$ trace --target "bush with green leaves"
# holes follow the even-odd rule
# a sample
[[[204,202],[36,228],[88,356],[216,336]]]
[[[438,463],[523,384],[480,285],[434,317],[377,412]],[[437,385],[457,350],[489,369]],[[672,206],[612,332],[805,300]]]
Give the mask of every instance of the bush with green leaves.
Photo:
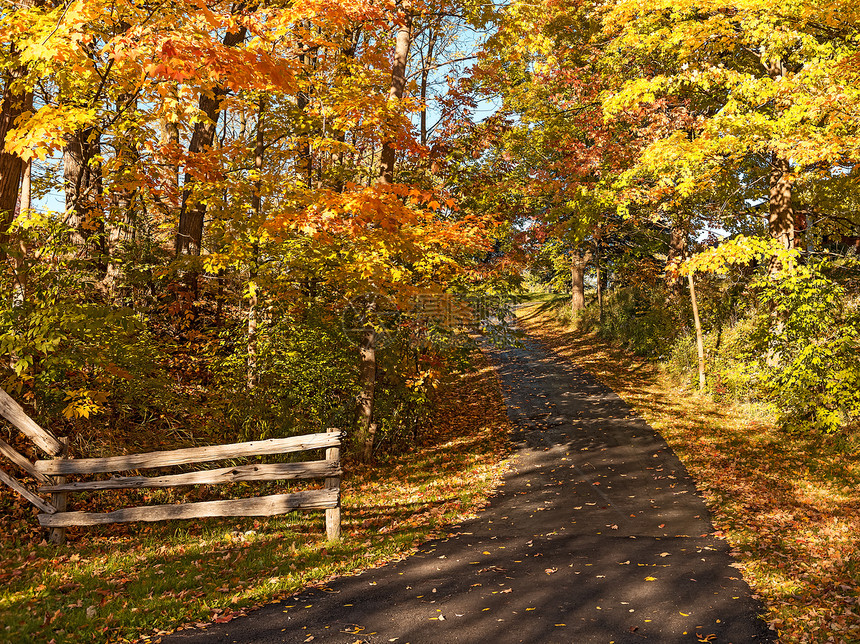
[[[153,395],[152,387],[142,387],[141,383],[152,383],[141,375],[149,375],[157,368],[151,353],[152,347],[145,320],[130,309],[105,304],[86,271],[74,270],[73,262],[59,264],[64,270],[53,270],[49,265],[32,266],[26,297],[17,301],[3,300],[0,304],[0,384],[15,396],[34,404],[41,420],[88,418],[109,409],[122,409],[147,405]],[[0,285],[11,285],[10,276],[4,275]]]
[[[706,388],[715,398],[748,403],[764,403],[768,396],[763,384],[765,375],[764,365],[759,359],[753,339],[757,326],[757,319],[755,312],[743,311],[734,319],[727,319],[720,325],[702,325],[711,328],[704,335],[704,348],[706,360]],[[665,363],[667,371],[677,378],[689,389],[698,388],[698,359],[694,329],[688,327],[673,343],[668,353]]]
[[[662,358],[669,354],[673,343],[681,331],[679,313],[673,306],[667,306],[668,295],[663,288],[653,288],[625,287],[613,291],[604,298],[604,307],[602,323],[597,305],[593,304],[580,314],[579,327],[585,329],[594,329],[603,337],[619,344],[639,355]]]
[[[849,301],[844,287],[826,276],[828,265],[824,262],[815,262],[785,271],[773,278],[763,277],[757,281],[759,308],[755,337],[757,349],[767,357],[765,385],[780,409],[780,421],[788,427],[810,427],[830,433],[860,417],[860,310]]]
[[[322,311],[310,311],[300,317],[274,307],[262,316],[257,331],[256,354],[256,386],[248,388],[248,348],[245,322],[225,327],[222,332],[221,351],[212,361],[211,369],[225,402],[225,413],[233,432],[244,439],[253,440],[325,431],[328,427],[348,428],[353,424],[354,403],[357,392],[357,352],[336,320],[326,316]]]
[[[355,322],[322,307],[305,309],[300,317],[274,306],[266,311],[257,328],[256,357],[256,386],[248,387],[248,351],[246,330],[238,325],[223,329],[220,353],[210,364],[225,401],[225,415],[233,432],[242,438],[251,440],[318,432],[332,426],[349,430],[355,425],[359,387],[359,353]],[[376,348],[377,370],[374,400],[375,441],[379,450],[400,450],[413,445],[430,418],[439,378],[451,366],[461,366],[472,343],[459,343],[450,334],[415,328],[405,317],[395,312],[384,317],[385,329],[380,329]]]
[[[751,271],[739,279],[734,273],[700,276],[699,303],[705,335],[707,387],[713,395],[732,400],[765,404],[774,410],[780,423],[787,428],[833,432],[860,419],[860,306],[834,278],[834,267],[820,260],[796,265],[773,276],[760,264],[757,275]],[[689,301],[679,297],[669,298],[664,290],[629,287],[616,290],[605,297],[602,323],[595,302],[583,312],[577,324],[642,355],[665,359],[670,372],[677,374],[690,388],[696,385],[698,359],[690,320]]]

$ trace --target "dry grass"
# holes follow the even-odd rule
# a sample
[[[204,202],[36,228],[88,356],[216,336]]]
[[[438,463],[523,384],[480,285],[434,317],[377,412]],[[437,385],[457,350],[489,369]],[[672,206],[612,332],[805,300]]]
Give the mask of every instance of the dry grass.
[[[856,434],[837,437],[808,434],[791,435],[777,429],[771,421],[743,407],[714,402],[710,397],[682,388],[656,366],[617,349],[597,337],[555,324],[552,317],[535,306],[520,311],[522,326],[557,353],[598,377],[627,401],[670,443],[704,493],[715,524],[731,545],[747,580],[768,606],[766,618],[779,633],[783,643],[860,643],[860,438]]]

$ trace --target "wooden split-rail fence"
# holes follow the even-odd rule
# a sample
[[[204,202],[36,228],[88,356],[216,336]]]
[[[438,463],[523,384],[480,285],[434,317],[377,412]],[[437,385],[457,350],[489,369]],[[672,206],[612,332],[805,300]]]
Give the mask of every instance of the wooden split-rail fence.
[[[0,438],[0,453],[39,484],[36,491],[52,495],[49,502],[0,467],[0,481],[19,494],[41,511],[37,516],[40,525],[51,529],[50,540],[55,543],[65,542],[65,527],[130,522],[234,516],[272,516],[300,509],[324,509],[328,539],[340,538],[340,484],[341,478],[340,449],[343,432],[331,428],[325,433],[232,444],[96,458],[71,458],[68,452],[68,439],[57,437],[34,422],[13,398],[0,388],[0,414],[51,458],[31,461]],[[156,488],[254,481],[295,480],[301,479],[324,479],[324,487],[296,492],[238,499],[123,508],[108,513],[70,511],[68,498],[71,493],[87,491]],[[283,463],[259,463],[157,476],[115,476],[94,480],[67,481],[70,475],[78,477],[184,465],[247,457],[308,451],[325,450],[324,460]]]

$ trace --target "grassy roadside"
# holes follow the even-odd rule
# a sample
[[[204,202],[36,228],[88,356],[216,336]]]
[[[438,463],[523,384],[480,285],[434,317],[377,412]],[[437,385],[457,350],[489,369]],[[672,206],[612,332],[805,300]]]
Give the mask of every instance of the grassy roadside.
[[[789,435],[776,429],[772,423],[740,407],[715,402],[710,398],[681,387],[655,365],[619,350],[592,334],[587,335],[556,323],[553,312],[538,303],[519,309],[520,324],[532,335],[612,388],[665,437],[686,466],[704,494],[716,527],[730,544],[746,579],[767,606],[766,618],[785,644],[816,643],[857,644],[860,640],[860,436]]]
[[[343,540],[327,543],[321,512],[298,513],[269,519],[233,519],[146,524],[70,530],[70,544],[57,548],[22,539],[22,525],[36,522],[25,505],[5,491],[0,491],[0,543],[6,544],[0,554],[0,642],[29,643],[158,641],[158,636],[179,628],[230,620],[256,606],[281,598],[309,585],[323,585],[331,577],[365,569],[409,554],[417,545],[449,525],[474,514],[482,506],[504,472],[509,428],[496,376],[481,356],[477,357],[474,372],[458,376],[441,391],[441,406],[434,427],[412,451],[371,467],[349,467],[343,486]]]

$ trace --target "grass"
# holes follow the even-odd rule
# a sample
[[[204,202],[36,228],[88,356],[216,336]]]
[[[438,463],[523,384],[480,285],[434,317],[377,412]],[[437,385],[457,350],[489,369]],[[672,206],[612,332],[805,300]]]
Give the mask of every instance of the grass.
[[[633,356],[596,337],[556,323],[552,306],[535,304],[519,310],[522,326],[561,356],[595,375],[634,407],[672,446],[704,493],[716,529],[727,539],[747,581],[766,605],[765,619],[778,633],[783,644],[818,643],[860,643],[860,435],[826,436],[814,433],[788,434],[776,427],[772,421],[747,407],[714,402],[710,397],[682,387],[656,365]]]
[[[5,546],[0,557],[0,642],[29,643],[158,641],[158,637],[177,629],[230,620],[259,605],[281,599],[309,585],[323,585],[332,577],[356,572],[410,554],[418,544],[481,509],[505,469],[509,428],[496,377],[481,356],[473,373],[460,375],[442,389],[435,426],[424,434],[422,442],[406,454],[389,456],[372,467],[347,464],[343,488],[343,538],[335,543],[326,540],[322,512],[295,513],[269,519],[221,519],[69,529],[69,544],[58,548],[45,544],[29,507],[6,490],[0,491],[0,537]]]

